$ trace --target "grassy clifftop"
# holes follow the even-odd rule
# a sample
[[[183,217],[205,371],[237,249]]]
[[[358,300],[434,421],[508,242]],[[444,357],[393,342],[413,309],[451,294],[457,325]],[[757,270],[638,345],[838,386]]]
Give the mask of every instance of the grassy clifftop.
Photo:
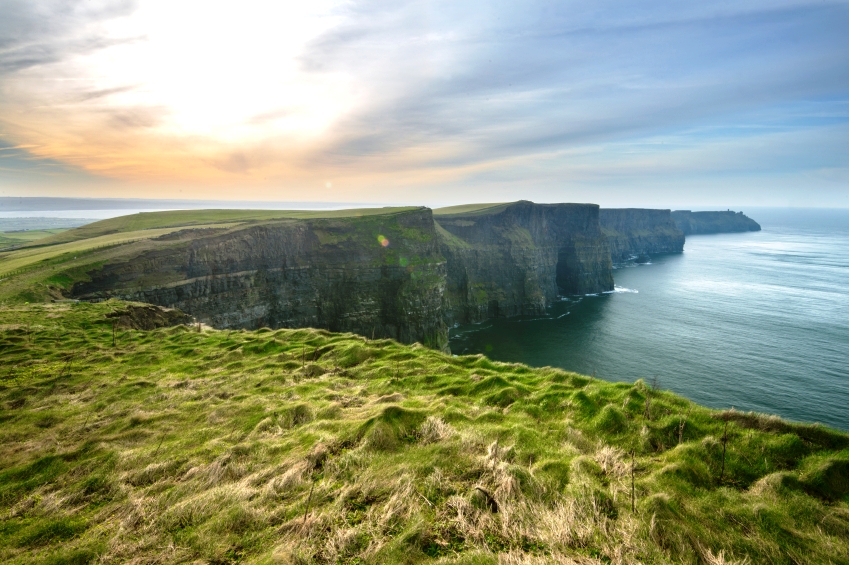
[[[193,210],[141,213],[96,222],[41,238],[9,251],[0,251],[0,300],[38,301],[48,297],[60,297],[59,289],[68,290],[73,283],[86,279],[86,272],[111,262],[121,261],[143,252],[170,247],[181,240],[191,239],[194,235],[207,235],[213,231],[238,230],[264,224],[284,222],[288,220],[342,220],[396,215],[420,209],[416,207],[388,207],[382,208],[318,211],[300,210]]]
[[[453,206],[434,209],[433,212],[434,216],[467,215],[488,215],[495,214],[504,210],[508,207],[516,203],[511,202],[507,203],[479,203]]]
[[[371,208],[336,210],[250,210],[228,209],[190,210],[138,213],[95,222],[40,240],[32,245],[46,246],[100,237],[107,235],[133,233],[145,230],[219,225],[224,223],[228,226],[246,223],[253,223],[285,219],[347,218],[387,214],[415,210],[417,207],[386,207],[384,208]]]
[[[420,563],[839,563],[849,561],[849,436],[817,426],[798,425],[759,415],[708,410],[641,382],[612,384],[555,369],[496,363],[481,356],[451,357],[426,348],[316,330],[219,331],[182,326],[145,331],[127,328],[145,325],[126,302],[8,307],[0,309],[0,408],[0,561],[7,563]]]

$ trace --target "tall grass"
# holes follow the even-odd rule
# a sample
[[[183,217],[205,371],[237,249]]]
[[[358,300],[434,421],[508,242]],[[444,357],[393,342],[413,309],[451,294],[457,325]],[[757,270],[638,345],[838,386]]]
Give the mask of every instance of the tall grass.
[[[219,331],[180,326],[146,332],[116,328],[114,344],[111,313],[126,306],[114,301],[101,303],[0,307],[0,560],[5,563],[476,563],[497,564],[588,563],[849,563],[849,436],[820,426],[789,423],[770,416],[707,409],[643,383],[607,383],[565,371],[494,362],[482,356],[451,357],[423,347],[317,330]]]

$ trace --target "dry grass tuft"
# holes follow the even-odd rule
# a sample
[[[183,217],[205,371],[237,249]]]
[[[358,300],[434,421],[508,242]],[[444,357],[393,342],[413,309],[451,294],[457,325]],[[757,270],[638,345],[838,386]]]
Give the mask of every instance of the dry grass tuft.
[[[603,561],[596,559],[584,557],[573,557],[560,554],[544,555],[539,555],[529,554],[519,551],[510,551],[512,552],[498,554],[497,561],[498,565],[602,565]]]
[[[420,442],[424,444],[434,443],[448,439],[457,432],[451,425],[446,423],[442,418],[434,416],[429,416],[420,427],[418,431],[418,437]]]
[[[696,544],[702,558],[707,565],[748,565],[750,562],[748,558],[745,558],[741,560],[736,560],[732,558],[726,558],[724,550],[719,550],[718,553],[714,553],[709,549],[704,547],[700,544]]]

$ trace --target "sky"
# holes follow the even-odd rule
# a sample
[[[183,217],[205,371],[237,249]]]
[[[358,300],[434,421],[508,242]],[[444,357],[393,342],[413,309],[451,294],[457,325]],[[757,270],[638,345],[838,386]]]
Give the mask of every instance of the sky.
[[[688,207],[791,206],[849,207],[849,1],[750,0],[683,2],[679,0],[621,1],[377,1],[0,0],[0,196],[41,196],[352,202],[437,206],[480,201],[594,202],[606,206]]]

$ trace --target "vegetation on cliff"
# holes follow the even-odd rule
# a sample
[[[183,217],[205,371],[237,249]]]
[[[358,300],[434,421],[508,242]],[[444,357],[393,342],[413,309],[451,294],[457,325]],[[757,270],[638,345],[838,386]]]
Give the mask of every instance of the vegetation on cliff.
[[[143,230],[221,225],[225,227],[287,219],[298,219],[302,220],[340,218],[357,218],[395,213],[417,209],[417,207],[385,207],[336,210],[258,210],[236,209],[184,210],[137,213],[94,222],[65,232],[49,239],[38,241],[39,246],[83,240],[113,234],[139,232]]]
[[[599,207],[591,204],[538,204],[526,201],[497,204],[472,204],[438,209],[433,212],[441,252],[446,260],[446,319],[449,324],[477,322],[494,317],[542,313],[562,294],[586,294],[613,290],[612,267],[608,242],[599,225]]]
[[[94,223],[46,238],[9,253],[0,253],[0,298],[20,303],[63,298],[137,300],[181,309],[216,328],[311,327],[354,332],[373,337],[390,337],[406,343],[420,342],[447,351],[448,325],[493,317],[542,312],[562,294],[585,294],[613,290],[610,247],[598,224],[599,207],[591,204],[537,204],[521,200],[515,203],[466,205],[438,211],[438,222],[427,208],[390,208],[315,212],[309,211],[198,210],[135,214]]]
[[[46,228],[42,229],[27,229],[0,231],[0,250],[10,250],[33,242],[37,240],[56,235],[67,230],[67,228]]]
[[[88,280],[88,272],[111,262],[125,261],[134,254],[162,246],[162,240],[153,241],[173,234],[208,235],[214,230],[234,230],[286,220],[353,219],[389,215],[417,210],[417,207],[397,207],[336,210],[184,210],[161,212],[138,213],[95,222],[69,230],[54,230],[58,233],[32,239],[17,248],[0,252],[0,300],[19,299],[33,301],[49,297],[61,297],[62,291],[69,291],[73,283]]]
[[[621,263],[644,256],[667,253],[682,253],[685,241],[685,236],[672,219],[669,210],[645,209],[601,209],[599,215],[602,230],[608,239],[611,251],[611,258],[614,263]]]
[[[0,308],[0,421],[0,561],[7,563],[504,563],[841,563],[849,560],[849,436],[819,426],[794,424],[761,415],[707,409],[643,383],[608,383],[561,370],[493,362],[482,356],[452,357],[423,347],[311,329],[230,331],[187,325],[139,330],[180,321],[177,314],[150,312],[140,305],[111,301],[98,304],[8,305]]]
[[[317,327],[378,337],[391,337],[407,343],[422,342],[438,349],[447,349],[447,328],[442,317],[445,268],[439,250],[430,209],[410,207],[329,211],[267,211],[233,210],[183,211],[131,215],[83,226],[8,253],[0,253],[0,298],[20,303],[71,298],[94,300],[115,297],[180,308],[202,321],[219,328]]]
[[[761,227],[758,223],[741,212],[725,211],[714,211],[692,212],[688,210],[672,211],[672,218],[685,235],[724,233],[755,231],[760,231]]]

